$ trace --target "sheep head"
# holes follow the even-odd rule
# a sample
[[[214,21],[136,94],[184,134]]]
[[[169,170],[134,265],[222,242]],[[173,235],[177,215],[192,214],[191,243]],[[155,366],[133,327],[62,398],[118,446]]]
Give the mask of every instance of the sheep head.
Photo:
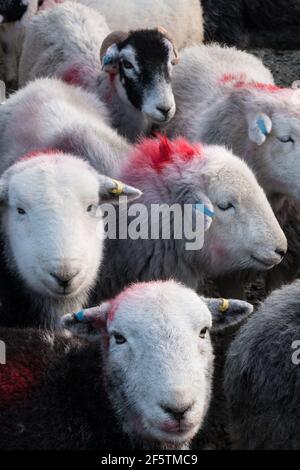
[[[62,298],[80,298],[88,293],[94,285],[101,262],[104,239],[104,228],[102,218],[101,203],[118,203],[120,193],[133,199],[141,193],[135,189],[97,173],[89,164],[73,156],[52,150],[35,152],[21,159],[7,170],[0,179],[0,196],[4,237],[6,245],[9,267],[13,273],[19,275],[30,290],[41,296],[57,299]]]
[[[202,203],[214,214],[204,234],[204,246],[193,253],[193,258],[186,254],[192,268],[201,274],[204,270],[213,275],[219,275],[229,271],[252,268],[259,270],[270,269],[281,261],[287,249],[287,241],[272,210],[264,192],[252,172],[245,163],[223,147],[197,144],[191,145],[183,139],[178,139],[172,142],[164,138],[154,140],[145,140],[133,150],[131,156],[121,172],[122,179],[130,184],[140,187],[143,192],[142,201],[149,206],[158,202],[167,204],[191,205],[196,209],[198,203]],[[181,244],[183,240],[177,240],[178,248],[185,257],[185,252]],[[193,233],[197,233],[191,219]]]
[[[109,74],[121,99],[129,102],[136,108],[144,113],[153,123],[167,123],[175,114],[175,102],[171,86],[172,67],[178,62],[178,53],[173,41],[168,33],[161,28],[125,32],[119,31],[110,33],[101,45],[100,57],[103,70]]]
[[[244,302],[232,300],[226,302],[226,310],[224,310],[224,300],[217,300],[200,298],[195,292],[173,281],[136,284],[122,292],[118,297],[97,307],[63,317],[62,325],[76,334],[82,335],[82,326],[92,327],[90,339],[95,339],[93,329],[100,334],[108,386],[108,392],[124,430],[134,440],[141,439],[147,443],[147,449],[155,445],[169,449],[186,447],[203,423],[210,401],[213,366],[213,354],[209,331],[216,326],[218,330],[231,324],[240,322],[252,312],[252,306]]]

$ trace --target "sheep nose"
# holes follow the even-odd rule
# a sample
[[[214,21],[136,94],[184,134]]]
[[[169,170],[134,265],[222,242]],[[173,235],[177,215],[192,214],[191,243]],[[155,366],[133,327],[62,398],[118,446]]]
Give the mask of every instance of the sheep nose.
[[[73,271],[75,272],[59,273],[50,273],[50,274],[56,281],[59,286],[64,288],[68,287],[73,279],[78,275],[79,271]]]
[[[185,414],[192,408],[193,404],[194,403],[190,403],[190,404],[184,406],[179,408],[179,407],[163,405],[161,405],[161,407],[165,413],[169,414],[175,420],[179,422],[183,419]]]
[[[169,107],[167,107],[157,106],[157,109],[166,119],[171,109],[170,105]]]
[[[282,258],[286,255],[287,251],[287,249],[277,248],[275,251],[275,253],[279,255]]]

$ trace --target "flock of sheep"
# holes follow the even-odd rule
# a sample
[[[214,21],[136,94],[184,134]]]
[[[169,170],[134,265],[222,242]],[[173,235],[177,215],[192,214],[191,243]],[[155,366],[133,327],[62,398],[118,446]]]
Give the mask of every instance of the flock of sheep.
[[[19,19],[9,9],[0,30],[1,61],[0,75],[12,92],[0,107],[0,202],[1,206],[0,283],[0,341],[6,348],[6,364],[0,364],[0,449],[189,449],[205,429],[211,401],[215,395],[213,334],[237,333],[229,348],[224,369],[224,393],[228,410],[226,417],[232,449],[300,449],[300,358],[299,294],[300,198],[300,91],[296,88],[277,88],[271,73],[259,59],[244,51],[214,43],[204,45],[203,15],[199,0],[139,0],[13,1]],[[171,238],[106,238],[102,204],[120,205],[120,212],[129,211],[136,200],[150,211],[152,204],[204,206],[204,247],[193,252],[186,249],[186,239],[176,238],[174,219],[170,218]],[[260,272],[271,295],[253,314],[253,307],[244,300],[244,280],[255,278]],[[205,297],[200,291],[207,278],[213,278],[224,299]]]

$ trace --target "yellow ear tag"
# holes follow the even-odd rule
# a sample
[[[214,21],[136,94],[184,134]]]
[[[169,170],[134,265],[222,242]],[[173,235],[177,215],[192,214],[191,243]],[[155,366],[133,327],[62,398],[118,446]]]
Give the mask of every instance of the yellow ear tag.
[[[229,304],[230,304],[228,299],[221,299],[222,303],[220,305],[218,310],[222,313],[225,313],[229,308]]]
[[[124,186],[125,186],[122,182],[113,179],[113,181],[116,185],[116,187],[111,189],[110,192],[112,194],[116,196],[118,196],[122,195],[124,191]]]

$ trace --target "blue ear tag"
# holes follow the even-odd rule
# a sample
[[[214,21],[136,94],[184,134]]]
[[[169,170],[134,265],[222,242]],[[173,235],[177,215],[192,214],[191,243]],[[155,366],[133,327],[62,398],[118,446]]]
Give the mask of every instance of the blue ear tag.
[[[215,213],[209,209],[204,205],[200,203],[196,203],[196,210],[197,210],[204,213],[204,215],[209,216],[207,217],[213,218],[215,215]]]
[[[259,129],[265,136],[268,135],[268,132],[266,127],[265,124],[264,120],[262,118],[258,118],[257,120],[257,124]]]
[[[76,319],[76,320],[80,322],[84,320],[84,310],[83,310],[79,311],[80,312],[74,314],[74,316]]]

